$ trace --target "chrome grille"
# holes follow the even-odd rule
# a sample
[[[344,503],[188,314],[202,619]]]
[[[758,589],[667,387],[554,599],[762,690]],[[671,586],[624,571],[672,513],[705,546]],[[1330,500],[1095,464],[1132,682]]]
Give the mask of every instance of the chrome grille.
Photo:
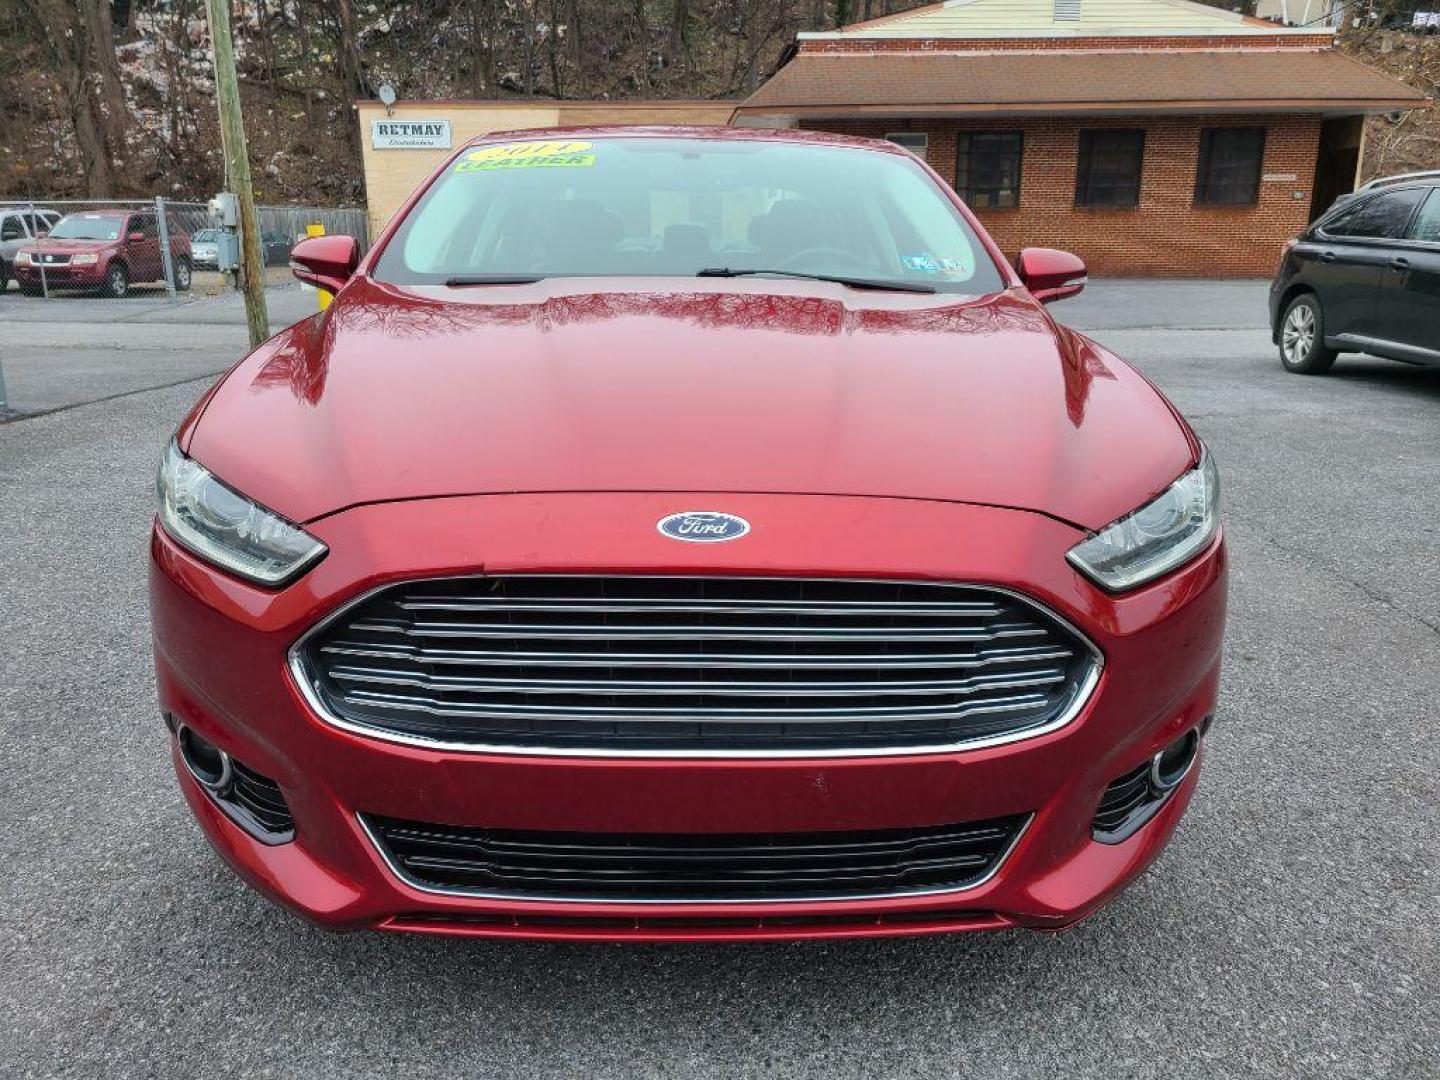
[[[956,585],[823,579],[535,576],[412,581],[370,596],[318,629],[296,651],[297,672],[323,710],[343,724],[409,739],[466,746],[612,752],[864,752],[949,746],[1034,732],[1071,715],[1099,673],[1097,655],[1076,634],[1034,605],[1001,591]]]

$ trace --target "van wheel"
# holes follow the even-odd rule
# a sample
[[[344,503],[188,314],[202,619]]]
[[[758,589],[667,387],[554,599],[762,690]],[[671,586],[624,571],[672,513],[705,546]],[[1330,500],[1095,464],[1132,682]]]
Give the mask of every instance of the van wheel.
[[[1302,374],[1325,374],[1333,365],[1338,354],[1324,345],[1323,314],[1318,299],[1314,294],[1306,293],[1295,298],[1287,308],[1282,320],[1280,332],[1280,357],[1286,370]]]
[[[8,289],[10,277],[9,265],[0,259],[0,294],[5,293]]]
[[[122,263],[116,261],[111,263],[106,275],[104,284],[100,291],[102,295],[112,298],[122,298],[128,290],[129,284],[128,272]]]
[[[192,281],[192,270],[189,258],[180,257],[175,260],[173,267],[175,289],[180,292],[190,291]]]

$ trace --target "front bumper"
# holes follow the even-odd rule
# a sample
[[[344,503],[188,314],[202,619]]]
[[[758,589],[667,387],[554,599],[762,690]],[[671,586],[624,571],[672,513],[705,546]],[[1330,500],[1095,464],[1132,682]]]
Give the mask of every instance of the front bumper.
[[[43,268],[44,284],[51,288],[98,287],[104,283],[107,263],[103,261],[93,264],[79,266],[65,265],[47,266]],[[42,283],[41,267],[34,264],[17,264],[13,267],[16,280],[23,285],[39,287]]]
[[[701,496],[757,524],[741,543],[680,545],[659,535],[653,523],[697,496],[573,494],[468,497],[356,508],[308,526],[331,550],[315,569],[279,593],[247,586],[199,562],[157,530],[152,542],[151,590],[161,708],[279,784],[295,816],[295,840],[267,846],[234,824],[182,767],[177,769],[185,795],[211,842],[239,874],[266,895],[325,925],[500,936],[670,940],[906,934],[1013,926],[1055,930],[1101,906],[1156,857],[1183,812],[1196,782],[1195,768],[1147,825],[1121,844],[1094,841],[1091,821],[1105,786],[1214,712],[1225,601],[1225,558],[1221,542],[1175,575],[1121,598],[1105,595],[1079,576],[1062,558],[1080,534],[1041,515],[978,506],[840,497]],[[343,603],[387,581],[479,573],[725,573],[915,579],[996,585],[1024,593],[1077,626],[1105,653],[1105,672],[1084,711],[1060,730],[1003,746],[935,754],[858,757],[664,759],[469,753],[402,745],[333,728],[309,707],[287,668],[287,651],[306,630]],[[971,888],[944,893],[811,902],[587,903],[445,895],[411,886],[391,871],[359,822],[361,813],[462,826],[609,833],[731,833],[898,829],[1032,813],[1029,825],[994,876]]]

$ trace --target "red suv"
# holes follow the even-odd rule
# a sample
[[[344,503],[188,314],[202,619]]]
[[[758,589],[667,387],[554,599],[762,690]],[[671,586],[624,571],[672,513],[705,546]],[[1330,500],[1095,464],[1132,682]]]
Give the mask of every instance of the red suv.
[[[1043,304],[1079,292],[1086,270],[1072,254],[1027,248],[1012,267],[941,178],[893,144],[803,132],[614,128],[494,136],[459,149],[419,190],[363,259],[349,236],[306,239],[289,256],[299,278],[337,295],[327,310],[275,335],[229,372],[184,421],[161,459],[150,588],[159,699],[181,788],[210,841],[247,882],[323,925],[448,934],[665,940],[880,935],[1072,924],[1110,899],[1157,857],[1191,798],[1217,695],[1226,575],[1215,466],[1189,426],[1147,380],[1097,343],[1056,323]]]
[[[61,219],[44,239],[25,245],[16,254],[13,271],[22,291],[31,294],[54,288],[98,290],[103,296],[124,297],[132,283],[164,282],[165,272],[157,215],[152,211],[97,211],[73,213]],[[183,291],[190,289],[192,273],[189,237],[171,220],[166,220],[176,289]]]

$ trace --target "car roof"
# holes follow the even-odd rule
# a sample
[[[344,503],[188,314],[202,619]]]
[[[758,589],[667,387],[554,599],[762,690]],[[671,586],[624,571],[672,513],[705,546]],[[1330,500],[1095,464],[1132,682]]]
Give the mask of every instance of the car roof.
[[[1422,170],[1373,178],[1357,189],[1356,194],[1383,190],[1393,187],[1423,185],[1433,186],[1440,183],[1440,170]]]
[[[694,125],[594,125],[552,128],[538,128],[497,131],[479,135],[466,142],[464,146],[480,145],[536,139],[572,138],[679,138],[721,142],[779,142],[865,149],[910,156],[909,151],[885,140],[828,132],[787,129],[738,128]]]

